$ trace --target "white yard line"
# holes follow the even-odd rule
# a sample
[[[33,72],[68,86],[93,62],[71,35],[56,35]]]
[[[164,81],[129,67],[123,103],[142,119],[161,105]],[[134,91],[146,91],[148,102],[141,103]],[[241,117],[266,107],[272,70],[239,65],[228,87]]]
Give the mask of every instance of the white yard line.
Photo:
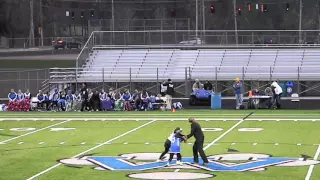
[[[310,180],[310,179],[312,175],[313,170],[315,165],[310,165],[308,172],[305,178],[305,180]],[[314,158],[314,160],[317,160],[319,156],[320,152],[320,145],[319,145],[315,155]]]
[[[123,117],[119,116],[121,117],[111,117],[107,118],[97,117],[86,118],[80,117],[69,117],[68,119],[75,121],[131,121],[135,120],[144,121],[142,120],[150,121],[156,119],[159,121],[186,121],[186,118],[181,117],[166,118],[168,117],[152,117],[148,118],[140,117]],[[320,121],[320,119],[318,118],[305,118],[301,119],[293,118],[253,118],[249,117],[251,118],[246,119],[246,121]],[[210,117],[211,118],[209,118],[201,117],[196,119],[201,121],[205,120],[206,121],[240,121],[243,119],[239,118],[217,117],[218,118]],[[38,121],[55,121],[53,120],[59,121],[63,121],[67,118],[66,117],[62,118],[58,117],[58,118],[47,117],[45,118],[37,118]],[[18,121],[16,120],[23,121],[31,121],[35,119],[33,118],[2,118],[3,121]]]
[[[221,139],[230,132],[243,122],[245,121],[243,120],[240,121],[233,126],[221,135],[206,146],[202,149],[205,150],[212,146],[214,144]]]
[[[19,136],[8,139],[1,142],[0,143],[0,144],[9,142],[10,141],[26,136],[36,133],[40,131],[42,131],[50,128],[56,126],[63,124],[70,121],[71,120],[67,120],[60,122],[46,127],[30,132]]]
[[[103,143],[91,148],[76,155],[71,158],[75,158],[77,157],[85,154],[96,149],[101,147],[114,141],[124,136],[140,129],[156,121],[157,120],[153,120],[151,121],[146,123],[140,126],[129,131],[122,134],[107,141]],[[27,180],[31,180],[36,178],[52,170],[61,165],[61,163],[59,163],[55,165],[35,175],[27,179]]]

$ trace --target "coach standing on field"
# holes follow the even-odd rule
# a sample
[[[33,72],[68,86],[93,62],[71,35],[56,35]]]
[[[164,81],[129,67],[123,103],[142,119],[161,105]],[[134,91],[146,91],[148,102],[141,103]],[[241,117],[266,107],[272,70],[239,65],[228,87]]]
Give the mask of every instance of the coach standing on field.
[[[194,163],[197,164],[199,163],[198,153],[198,151],[204,163],[203,165],[207,165],[209,163],[207,158],[204,152],[203,147],[204,139],[204,135],[202,130],[200,124],[196,122],[194,118],[189,118],[188,120],[191,124],[191,133],[188,135],[187,136],[188,139],[193,136],[194,136],[195,140],[195,142],[193,146],[193,149]]]
[[[166,108],[167,110],[171,110],[172,102],[172,97],[174,94],[174,86],[171,80],[172,79],[167,79],[169,80],[162,85],[166,87],[165,90],[166,88],[166,102],[167,106]]]

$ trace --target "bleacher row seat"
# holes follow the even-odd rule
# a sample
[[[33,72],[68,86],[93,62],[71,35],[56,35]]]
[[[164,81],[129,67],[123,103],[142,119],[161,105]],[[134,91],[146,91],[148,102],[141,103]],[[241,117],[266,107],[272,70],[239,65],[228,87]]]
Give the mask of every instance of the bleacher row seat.
[[[243,77],[243,73],[246,79],[269,79],[271,73],[273,78],[283,79],[284,78],[296,78],[299,70],[299,77],[312,78],[318,78],[320,71],[320,50],[314,49],[216,49],[187,50],[171,49],[146,49],[124,50],[107,50],[95,49],[90,55],[79,77],[86,80],[95,79],[95,80],[104,78],[109,80],[130,79],[129,71],[131,67],[131,78],[134,80],[148,80],[156,78],[158,69],[158,78],[162,79],[169,78],[176,80],[184,80],[186,75],[186,67],[188,77],[203,79],[215,79],[217,75],[218,80],[230,80],[236,77]]]

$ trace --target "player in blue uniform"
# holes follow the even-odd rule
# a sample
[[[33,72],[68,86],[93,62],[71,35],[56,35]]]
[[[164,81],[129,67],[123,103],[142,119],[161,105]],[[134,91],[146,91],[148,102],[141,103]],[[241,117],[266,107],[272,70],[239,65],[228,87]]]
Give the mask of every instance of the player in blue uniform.
[[[161,154],[158,160],[156,161],[159,162],[163,160],[165,155],[169,152],[171,145],[172,138],[178,131],[179,137],[183,138],[181,137],[185,136],[182,134],[182,129],[178,127],[170,134],[170,135],[166,140],[164,144],[165,149]]]
[[[182,164],[181,159],[182,159],[181,152],[181,142],[184,141],[186,142],[186,136],[184,136],[180,133],[182,133],[182,129],[180,128],[176,128],[176,129],[171,137],[170,153],[170,157],[168,162],[167,165],[171,165],[170,164],[175,154],[177,155],[177,160],[176,164],[180,165]]]

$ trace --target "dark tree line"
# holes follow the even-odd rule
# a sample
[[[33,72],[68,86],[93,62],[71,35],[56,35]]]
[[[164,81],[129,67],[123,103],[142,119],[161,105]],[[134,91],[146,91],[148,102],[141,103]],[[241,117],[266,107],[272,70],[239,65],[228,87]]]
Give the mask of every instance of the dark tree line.
[[[91,2],[88,0],[83,1],[43,0],[43,11],[44,37],[56,36],[71,35],[70,25],[87,25],[89,19],[111,19],[112,15],[111,10],[111,0],[94,0]],[[190,18],[190,28],[195,30],[195,0],[187,0],[165,1],[157,0],[157,2],[150,0],[115,0],[114,8],[115,26],[116,29],[123,29],[119,19],[161,19]],[[271,0],[265,1],[268,5],[268,12],[259,12],[255,8],[256,2],[263,3],[264,1],[252,0],[252,12],[247,11],[247,7],[246,0],[237,0],[237,6],[243,9],[241,16],[238,16],[238,29],[282,29],[286,30],[299,28],[299,0],[288,0],[290,7],[289,11],[285,10],[285,1],[276,1]],[[29,33],[30,15],[29,0],[0,0],[0,36],[11,37],[28,37]],[[205,19],[206,29],[211,30],[215,30],[234,29],[233,5],[232,0],[214,0],[211,2],[205,0]],[[319,20],[319,0],[303,0],[302,19],[302,29],[319,29],[320,25]],[[34,15],[35,35],[38,36],[38,26],[40,25],[39,0],[34,0]],[[69,10],[75,12],[75,18],[67,17],[65,11]],[[173,7],[176,11],[176,16],[172,17],[170,11]],[[215,5],[215,13],[211,13],[209,7]],[[199,16],[199,30],[202,26],[202,16]],[[94,11],[94,17],[90,17],[89,13],[92,8]],[[80,18],[81,12],[84,12],[84,17]],[[137,26],[137,31],[142,29]],[[199,12],[202,10],[200,6]]]

